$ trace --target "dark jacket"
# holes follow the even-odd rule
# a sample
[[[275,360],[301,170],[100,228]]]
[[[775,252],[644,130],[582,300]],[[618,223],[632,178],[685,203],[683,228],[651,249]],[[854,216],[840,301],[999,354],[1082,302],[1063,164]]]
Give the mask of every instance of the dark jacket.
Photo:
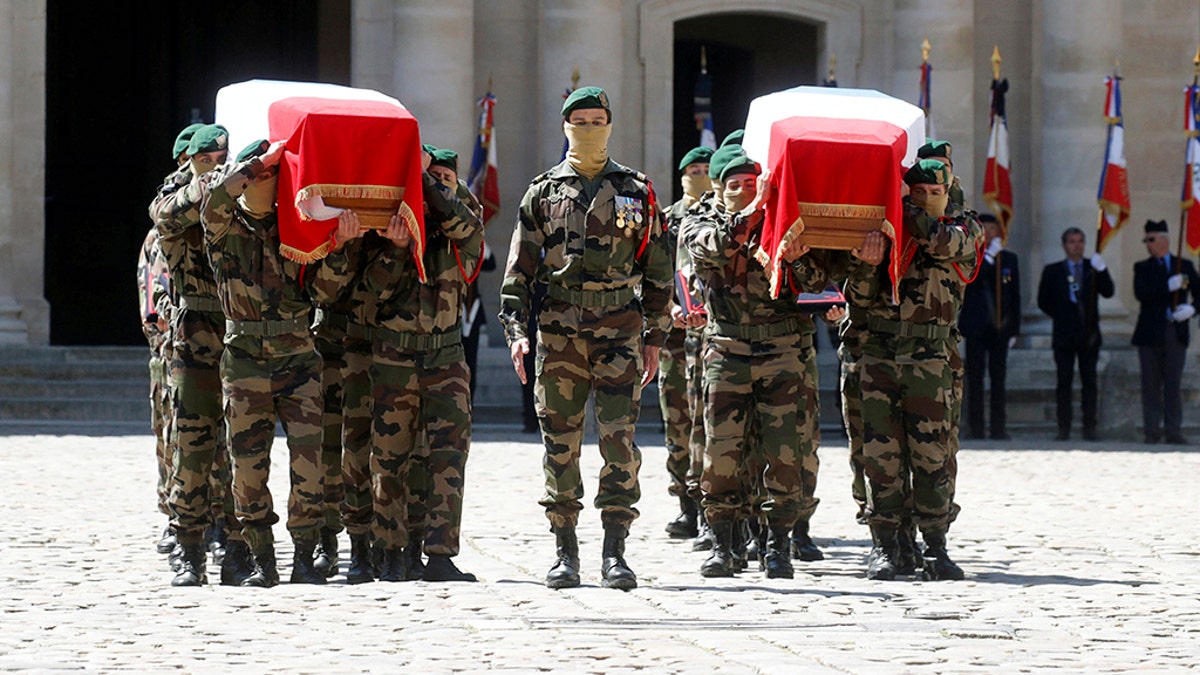
[[[1189,322],[1171,322],[1169,316],[1175,296],[1179,305],[1190,301],[1195,306],[1200,279],[1192,262],[1185,259],[1181,261],[1180,272],[1184,277],[1184,287],[1176,293],[1169,290],[1168,279],[1176,270],[1176,257],[1171,254],[1169,262],[1171,270],[1167,270],[1159,259],[1152,257],[1134,264],[1134,294],[1141,305],[1132,341],[1134,346],[1157,346],[1162,344],[1164,334],[1170,325],[1176,330],[1179,340],[1185,347],[1189,342]]]
[[[1045,266],[1040,280],[1038,294],[1038,308],[1053,319],[1052,346],[1056,349],[1086,347],[1098,347],[1102,341],[1099,328],[1098,313],[1098,297],[1111,298],[1115,291],[1114,283],[1108,268],[1101,272],[1094,271],[1088,259],[1082,259],[1082,278],[1075,280],[1078,285],[1076,293],[1078,303],[1071,301],[1071,273],[1068,260],[1064,260]]]
[[[978,275],[966,288],[958,323],[959,329],[964,337],[970,339],[981,338],[989,340],[998,339],[1006,340],[1019,334],[1021,305],[1018,257],[1010,251],[1002,250],[999,256],[999,273],[1001,318],[1000,325],[996,326],[996,298],[997,266],[984,260]]]

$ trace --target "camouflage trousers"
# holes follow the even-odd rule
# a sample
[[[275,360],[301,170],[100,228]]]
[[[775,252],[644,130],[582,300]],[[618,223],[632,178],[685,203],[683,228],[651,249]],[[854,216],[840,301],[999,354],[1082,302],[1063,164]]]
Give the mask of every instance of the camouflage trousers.
[[[169,368],[170,370],[170,357],[162,353],[166,345],[159,345],[159,351],[153,351],[148,363],[150,375],[150,385],[149,398],[151,414],[151,427],[155,440],[155,452],[158,471],[156,488],[159,512],[170,517],[169,501],[170,483],[173,472],[172,466],[173,456],[170,435],[170,423],[172,407]]]
[[[221,372],[226,401],[226,413],[233,470],[233,490],[237,516],[242,524],[247,543],[254,549],[273,541],[270,528],[278,521],[268,483],[271,465],[271,451],[277,422],[283,427],[289,451],[289,488],[287,528],[294,541],[315,541],[325,520],[324,505],[324,468],[321,461],[322,417],[320,378],[320,360],[315,351],[264,359],[247,354],[230,347],[222,357]]]
[[[848,341],[843,341],[838,349],[841,366],[840,393],[842,401],[842,415],[849,446],[849,461],[852,472],[852,497],[857,506],[856,519],[861,521],[865,516],[867,500],[865,472],[863,458],[862,394],[859,371],[861,352],[856,346],[851,346]]]
[[[354,335],[348,335],[343,342],[344,366],[342,373],[344,400],[342,423],[342,462],[343,500],[341,506],[341,519],[348,533],[354,535],[370,533],[374,514],[371,465],[372,445],[372,401],[371,368],[373,360],[372,338],[357,330]]]
[[[703,393],[704,367],[703,357],[704,339],[702,330],[688,330],[685,342],[685,348],[687,375],[687,396],[691,423],[688,444],[689,452],[688,493],[694,500],[701,500],[700,480],[703,472],[704,452],[706,444],[705,429],[705,402]]]
[[[900,526],[910,522],[924,531],[946,531],[960,509],[953,501],[957,468],[955,454],[957,429],[952,424],[955,415],[954,370],[948,359],[907,360],[902,362],[865,354],[859,360],[860,383],[862,392],[863,466],[867,484],[866,518],[869,524]]]
[[[172,472],[168,500],[173,530],[181,543],[200,543],[209,524],[223,521],[230,539],[240,539],[240,526],[234,514],[222,403],[220,361],[224,352],[224,318],[221,314],[185,310],[178,313],[172,333],[174,337],[170,376],[172,409],[169,427]]]
[[[643,363],[641,336],[611,338],[566,336],[539,330],[535,369],[535,403],[545,449],[543,460],[546,494],[540,501],[553,527],[574,526],[581,510],[584,491],[580,469],[580,460],[586,403],[590,394],[594,392],[600,451],[603,463],[594,504],[601,512],[602,522],[629,526],[639,513],[634,506],[640,499],[639,474],[642,454],[634,444],[634,431],[640,410]]]
[[[709,522],[718,523],[744,517],[750,514],[757,484],[762,484],[762,508],[770,525],[790,528],[798,519],[808,519],[816,509],[817,454],[814,433],[817,413],[815,357],[811,335],[793,335],[761,341],[751,341],[711,335],[704,354],[705,430],[707,441],[702,481],[703,503]]]
[[[685,343],[686,331],[680,328],[671,328],[659,353],[658,391],[660,407],[665,428],[665,440],[667,453],[666,468],[671,480],[668,491],[671,495],[680,496],[687,493],[688,475],[691,468],[690,443],[692,420],[688,397],[688,367]]]
[[[340,511],[344,496],[343,469],[343,423],[345,355],[343,344],[344,331],[328,325],[320,325],[314,337],[314,343],[321,362],[320,380],[323,409],[321,463],[324,473],[324,530],[339,533],[342,529]]]
[[[411,528],[410,503],[415,499],[423,503],[427,515],[417,519],[424,523],[424,549],[427,554],[453,556],[459,553],[465,470],[471,438],[470,375],[461,343],[426,352],[402,352],[377,338],[371,370],[374,428],[371,465],[376,537],[387,547],[407,547]],[[420,437],[423,430],[428,458],[422,462]],[[426,480],[411,475],[415,472],[424,474]]]

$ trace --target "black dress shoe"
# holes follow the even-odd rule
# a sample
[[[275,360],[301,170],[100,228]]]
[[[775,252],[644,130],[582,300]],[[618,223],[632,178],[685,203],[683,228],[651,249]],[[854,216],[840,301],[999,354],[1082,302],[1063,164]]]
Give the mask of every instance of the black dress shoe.
[[[1099,439],[1097,432],[1093,429],[1085,429],[1083,432],[1083,438],[1085,441],[1092,442],[1098,441]]]
[[[994,432],[990,435],[990,439],[995,440],[1002,440],[1006,441],[1012,439],[1011,435],[1004,431],[1000,431],[998,432]]]
[[[1161,434],[1154,432],[1150,433],[1146,433],[1144,436],[1144,444],[1157,444],[1161,439]]]
[[[1188,445],[1189,443],[1187,439],[1178,433],[1168,434],[1164,437],[1164,443],[1175,445]]]

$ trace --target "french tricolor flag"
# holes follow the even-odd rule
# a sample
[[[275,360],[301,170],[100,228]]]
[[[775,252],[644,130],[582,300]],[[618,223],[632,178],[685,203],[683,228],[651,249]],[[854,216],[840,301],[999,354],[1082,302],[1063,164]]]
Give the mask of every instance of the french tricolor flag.
[[[1193,256],[1200,254],[1200,86],[1194,84],[1186,88],[1185,128],[1187,139],[1185,172],[1184,176],[1182,201],[1183,225],[1186,245]]]
[[[467,182],[471,191],[483,206],[483,222],[486,223],[499,211],[500,203],[497,172],[498,168],[497,151],[494,124],[494,109],[497,99],[489,90],[478,103],[481,108],[477,135]]]
[[[996,214],[1001,228],[1001,241],[1007,241],[1010,223],[1013,213],[1013,197],[1010,170],[1010,162],[1005,98],[1008,87],[1008,79],[994,80],[992,81],[991,126],[988,144],[983,189],[983,199]]]
[[[1124,148],[1123,119],[1121,112],[1120,77],[1115,73],[1105,79],[1107,91],[1104,113],[1108,127],[1105,160],[1098,191],[1099,216],[1098,223],[1097,252],[1101,252],[1108,241],[1128,220],[1131,212],[1131,204]]]

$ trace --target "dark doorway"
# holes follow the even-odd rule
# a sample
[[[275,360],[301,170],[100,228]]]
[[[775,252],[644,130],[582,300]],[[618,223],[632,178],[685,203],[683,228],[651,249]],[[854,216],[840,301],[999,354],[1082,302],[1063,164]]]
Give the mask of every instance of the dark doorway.
[[[721,13],[680,21],[675,23],[673,157],[677,159],[700,142],[693,115],[693,100],[695,84],[700,71],[702,46],[707,57],[707,68],[712,84],[712,118],[717,144],[732,130],[743,127],[750,103],[755,97],[795,86],[816,84],[818,80],[819,27],[814,24],[762,13]],[[677,171],[672,184],[676,200],[681,194]]]
[[[216,0],[200,4],[180,2],[126,3],[47,3],[46,192],[46,295],[51,307],[50,340],[59,345],[144,345],[137,319],[135,271],[138,253],[150,226],[146,208],[163,178],[172,169],[171,144],[179,129],[193,121],[213,121],[216,90],[229,83],[256,78],[349,83],[350,0],[230,1]]]

